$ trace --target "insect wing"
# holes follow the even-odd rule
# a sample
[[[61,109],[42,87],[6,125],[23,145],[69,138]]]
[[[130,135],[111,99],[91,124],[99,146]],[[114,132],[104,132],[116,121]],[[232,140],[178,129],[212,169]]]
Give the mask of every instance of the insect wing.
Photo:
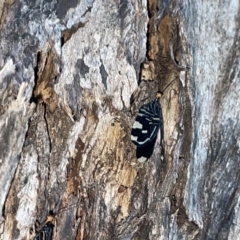
[[[145,146],[140,148],[137,147],[136,154],[137,160],[141,163],[143,163],[147,161],[151,156],[154,150],[154,146],[157,138],[156,136],[155,139]]]
[[[53,230],[54,225],[52,223],[48,222],[47,222],[38,233],[34,238],[34,240],[52,240]]]
[[[131,139],[134,144],[138,147],[143,147],[147,145],[156,138],[162,119],[161,108],[158,99],[155,100],[150,102],[142,106],[139,110],[139,112],[133,125],[131,133]]]
[[[146,162],[151,156],[154,150],[154,148],[157,138],[157,134],[156,136],[153,140],[143,147],[137,147],[136,152],[136,156],[139,162],[142,163]],[[159,136],[160,140],[160,146],[159,144],[160,149],[161,159],[162,161],[164,157],[163,133],[163,127],[161,123],[160,126],[160,132]]]
[[[52,240],[53,228],[54,225],[51,223],[47,223],[43,228],[44,238],[45,236],[44,240]]]

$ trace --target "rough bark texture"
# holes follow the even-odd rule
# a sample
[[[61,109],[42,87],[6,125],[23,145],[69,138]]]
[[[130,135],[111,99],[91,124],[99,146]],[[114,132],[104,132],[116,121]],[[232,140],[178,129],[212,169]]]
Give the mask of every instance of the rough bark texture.
[[[0,56],[0,199],[0,239],[32,239],[29,230],[37,218],[43,222],[51,208],[56,213],[53,239],[154,239],[240,239],[240,150],[239,94],[240,90],[240,10],[239,1],[233,0],[226,1],[112,0],[0,0],[1,51]],[[147,163],[141,164],[136,161],[136,150],[130,139],[131,127],[139,107],[154,98],[157,90],[165,90],[161,101],[164,123],[165,159],[160,161],[159,140],[155,146],[154,153]]]

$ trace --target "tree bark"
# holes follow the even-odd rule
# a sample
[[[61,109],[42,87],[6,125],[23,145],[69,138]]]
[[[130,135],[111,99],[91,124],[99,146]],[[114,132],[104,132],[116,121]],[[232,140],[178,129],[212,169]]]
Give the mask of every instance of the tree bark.
[[[218,1],[120,0],[67,0],[30,1],[26,0],[0,0],[1,51],[0,56],[0,190],[0,239],[34,239],[29,230],[37,219],[43,223],[51,209],[54,213],[53,239],[133,239],[210,239],[240,239],[240,192],[239,185],[240,156],[239,152],[240,142],[239,99],[240,79],[240,6],[238,1],[231,0],[223,2]],[[137,163],[136,150],[130,139],[131,128],[139,108],[144,104],[154,99],[157,91],[163,91],[161,101],[164,123],[165,156],[161,161],[159,135],[152,156],[146,163]]]

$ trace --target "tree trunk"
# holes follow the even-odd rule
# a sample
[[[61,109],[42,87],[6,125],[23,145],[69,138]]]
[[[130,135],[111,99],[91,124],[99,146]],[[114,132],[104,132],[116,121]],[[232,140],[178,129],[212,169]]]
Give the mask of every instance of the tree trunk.
[[[1,47],[0,58],[0,145],[0,239],[32,239],[40,234],[51,209],[54,214],[52,239],[90,239],[94,240],[121,239],[204,239],[240,239],[240,151],[239,93],[240,89],[240,6],[238,0],[221,1],[117,0],[46,0],[0,0]],[[151,158],[145,163],[139,163],[136,158],[136,149],[131,140],[131,128],[140,107],[155,98],[157,91],[164,91],[160,100],[163,114],[165,155],[161,160],[159,135]],[[43,223],[39,230],[30,234],[29,230],[35,223],[36,219]]]

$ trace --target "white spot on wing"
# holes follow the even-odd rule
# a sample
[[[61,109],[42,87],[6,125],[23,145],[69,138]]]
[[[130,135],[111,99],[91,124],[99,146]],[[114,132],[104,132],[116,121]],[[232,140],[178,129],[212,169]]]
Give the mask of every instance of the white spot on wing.
[[[143,145],[151,140],[152,140],[152,136],[153,136],[156,130],[156,126],[155,125],[154,129],[153,129],[151,134],[150,137],[146,138],[145,140],[140,142],[141,141],[134,140],[137,141],[139,145]],[[132,140],[132,135],[131,138]]]
[[[139,137],[131,135],[131,139],[132,141],[136,141],[137,143],[137,138]]]
[[[138,158],[138,161],[142,163],[146,161],[147,159],[148,158],[141,156],[143,157]]]
[[[142,129],[143,125],[137,121],[135,121],[132,128],[135,129]]]

